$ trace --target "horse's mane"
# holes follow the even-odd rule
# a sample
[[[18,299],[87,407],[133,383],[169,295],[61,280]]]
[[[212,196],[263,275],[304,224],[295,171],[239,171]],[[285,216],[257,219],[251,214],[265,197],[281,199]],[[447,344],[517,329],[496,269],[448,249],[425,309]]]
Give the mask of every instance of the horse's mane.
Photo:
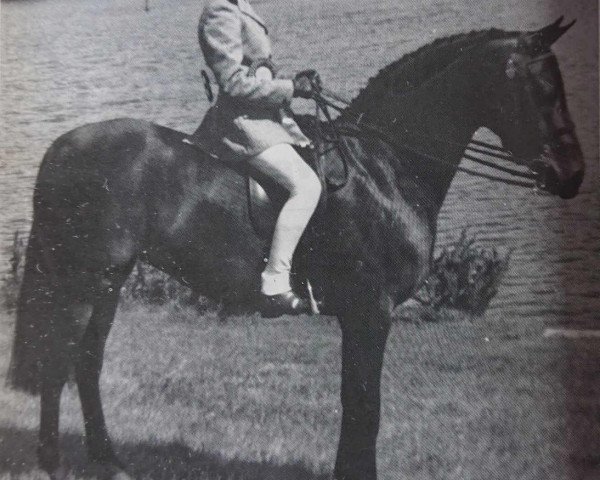
[[[397,92],[414,89],[456,60],[461,55],[473,46],[485,43],[492,40],[513,38],[523,32],[507,31],[493,28],[486,30],[473,31],[466,33],[461,33],[438,39],[412,52],[405,55],[398,60],[380,70],[375,76],[370,78],[366,86],[359,93],[346,110],[347,114],[355,115],[366,112],[375,107],[393,88]]]

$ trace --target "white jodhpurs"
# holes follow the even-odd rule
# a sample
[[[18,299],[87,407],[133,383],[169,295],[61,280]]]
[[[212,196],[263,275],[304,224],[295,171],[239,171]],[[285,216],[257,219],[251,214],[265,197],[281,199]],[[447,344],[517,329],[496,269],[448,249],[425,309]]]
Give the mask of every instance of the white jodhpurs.
[[[268,262],[261,276],[262,282],[261,293],[268,295],[274,295],[291,290],[290,275],[293,254],[306,227],[317,206],[321,192],[321,185],[318,178],[312,169],[308,166],[290,144],[278,144],[253,157],[249,161],[251,168],[260,175],[267,176],[289,192],[289,196],[282,208],[277,220],[271,246]]]

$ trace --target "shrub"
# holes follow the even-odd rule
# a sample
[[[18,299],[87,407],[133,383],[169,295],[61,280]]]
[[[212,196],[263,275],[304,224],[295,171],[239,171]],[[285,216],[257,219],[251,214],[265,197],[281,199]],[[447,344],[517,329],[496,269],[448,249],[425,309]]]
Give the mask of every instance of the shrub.
[[[475,239],[463,231],[457,242],[452,246],[444,249],[438,258],[434,259],[430,275],[416,294],[413,301],[401,306],[396,313],[395,318],[413,321],[435,321],[452,320],[465,315],[482,315],[495,294],[508,264],[509,254],[502,255],[494,248],[478,247],[474,245]],[[215,303],[195,293],[163,272],[145,264],[138,262],[122,289],[121,296],[126,300],[151,304],[173,303],[177,306],[193,306],[200,311],[219,308]],[[15,308],[20,284],[22,279],[25,253],[25,242],[19,232],[15,232],[10,252],[10,269],[0,287],[4,306],[8,309]]]
[[[434,260],[430,274],[427,279],[414,297],[418,302],[438,312],[443,308],[461,311],[471,315],[482,315],[497,292],[501,280],[507,268],[510,254],[501,254],[494,248],[487,248],[475,246],[475,238],[468,236],[466,230],[463,230],[459,239],[453,246],[443,249],[440,255]]]
[[[0,301],[5,309],[10,310],[16,308],[19,288],[23,277],[23,268],[26,248],[24,240],[17,230],[13,236],[13,242],[8,252],[10,259],[9,258],[10,270],[4,276],[0,285]]]
[[[200,311],[212,310],[220,308],[217,303],[195,293],[189,288],[174,279],[167,274],[147,264],[141,262],[137,262],[132,272],[122,288],[121,293],[121,298],[146,304],[159,304],[172,303],[176,306],[191,306]]]

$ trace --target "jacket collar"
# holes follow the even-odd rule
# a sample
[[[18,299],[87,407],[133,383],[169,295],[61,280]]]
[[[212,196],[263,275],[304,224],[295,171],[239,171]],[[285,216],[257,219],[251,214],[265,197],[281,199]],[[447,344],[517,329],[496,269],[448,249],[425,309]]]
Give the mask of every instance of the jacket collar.
[[[266,26],[265,22],[254,10],[250,4],[247,0],[237,0],[237,4],[241,12],[251,18],[261,26],[265,31],[268,35],[268,30]]]

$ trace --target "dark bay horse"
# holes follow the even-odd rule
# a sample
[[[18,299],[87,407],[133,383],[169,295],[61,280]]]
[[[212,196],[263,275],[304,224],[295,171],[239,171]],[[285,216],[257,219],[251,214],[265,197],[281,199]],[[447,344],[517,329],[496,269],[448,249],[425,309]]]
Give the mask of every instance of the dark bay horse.
[[[462,156],[475,131],[483,125],[497,133],[514,161],[536,173],[541,187],[565,199],[576,196],[584,175],[582,154],[568,111],[558,63],[550,45],[567,30],[560,20],[536,32],[479,31],[438,40],[381,70],[342,115],[342,122],[357,120],[381,127],[394,142],[372,135],[343,137],[348,154],[348,184],[328,196],[314,244],[312,260],[324,274],[324,293],[340,322],[342,333],[342,424],[334,475],[340,480],[372,480],[376,478],[376,444],[380,414],[380,381],[383,356],[393,308],[411,295],[427,271],[431,259],[438,213]],[[44,157],[34,191],[34,216],[19,302],[10,378],[14,387],[41,394],[41,417],[38,454],[41,467],[54,478],[63,478],[58,445],[60,395],[70,370],[74,369],[83,412],[89,460],[123,478],[106,429],[99,390],[104,347],[117,306],[119,289],[139,258],[167,272],[204,295],[233,302],[245,301],[255,293],[265,245],[250,226],[243,176],[182,142],[183,133],[142,121],[119,119],[80,127],[56,139]]]

